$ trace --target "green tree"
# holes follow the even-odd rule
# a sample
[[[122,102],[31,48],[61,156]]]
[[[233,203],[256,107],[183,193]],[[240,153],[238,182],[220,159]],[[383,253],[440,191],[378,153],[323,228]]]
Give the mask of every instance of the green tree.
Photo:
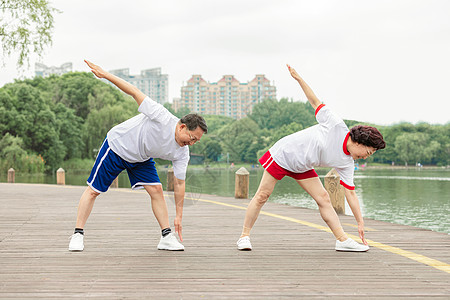
[[[114,126],[128,119],[136,114],[135,105],[129,102],[125,102],[110,106],[106,106],[99,110],[91,111],[86,120],[83,131],[83,138],[85,142],[85,148],[83,157],[90,158],[95,158],[98,149],[101,145],[106,136],[107,132]]]
[[[174,115],[179,118],[181,118],[186,115],[192,112],[190,110],[188,107],[182,107],[176,111],[173,108],[172,104],[168,102],[167,102],[163,104],[163,105],[168,111]]]
[[[2,136],[9,132],[13,135],[16,135],[15,131],[16,127],[15,121],[18,117],[18,113],[15,107],[15,99],[14,99],[11,91],[3,87],[0,91],[0,133]]]
[[[56,129],[59,133],[59,138],[63,145],[66,150],[66,153],[63,159],[66,160],[72,158],[81,158],[84,147],[84,142],[82,138],[83,130],[83,119],[76,116],[73,110],[67,107],[60,103],[59,103],[52,108],[52,109],[55,114],[56,118]]]
[[[186,115],[192,112],[190,110],[188,107],[181,107],[181,108],[177,110],[174,114],[176,117],[181,118]]]
[[[175,115],[175,112],[173,108],[171,103],[169,102],[164,103],[163,105],[168,111],[174,115]]]
[[[418,133],[408,132],[400,135],[396,138],[395,143],[395,150],[397,153],[399,158],[407,165],[412,162],[417,163],[426,157],[426,149],[428,142],[427,136],[423,133]]]
[[[261,136],[261,132],[257,123],[249,118],[243,118],[243,119],[235,121],[221,128],[217,135],[220,140],[224,153],[229,153],[231,161],[236,162],[244,161],[247,162],[256,162],[256,155],[257,151],[266,146],[264,140]]]
[[[222,147],[218,134],[221,129],[222,128],[236,120],[232,118],[218,115],[203,115],[204,118],[207,124],[208,128],[208,133],[203,136],[200,142],[193,145],[189,146],[191,154],[192,153],[204,155],[207,159],[212,159],[213,161],[217,161],[221,155]],[[208,147],[212,147],[212,150],[208,149]]]
[[[431,163],[434,157],[436,157],[437,153],[439,152],[441,148],[441,144],[439,142],[432,140],[425,148],[424,146],[424,151],[422,156],[421,159],[423,159],[422,163],[427,163],[427,164]]]
[[[293,122],[300,124],[305,128],[316,124],[314,111],[309,103],[299,102],[292,102],[285,98],[282,98],[279,102],[273,99],[267,99],[260,103],[254,106],[253,110],[249,117],[257,123],[260,128],[272,129],[287,125]]]
[[[416,131],[414,125],[407,123],[403,122],[403,123],[396,124],[391,126],[376,126],[381,132],[386,143],[386,148],[381,151],[377,151],[374,155],[374,162],[383,162],[387,163],[400,161],[404,162],[403,158],[399,157],[398,147],[396,147],[396,141],[397,137],[405,133],[413,133]]]
[[[206,158],[211,161],[217,162],[222,152],[222,148],[219,142],[213,139],[209,139],[205,144],[205,148],[204,148],[206,153],[205,154]]]
[[[62,76],[52,76],[48,78],[38,78],[21,81],[6,85],[0,89],[0,131],[2,135],[9,134],[20,137],[23,142],[23,149],[30,153],[38,153],[45,161],[48,171],[59,167],[63,160],[75,158],[90,158],[95,157],[94,149],[99,147],[108,130],[115,125],[137,114],[137,103],[130,97],[126,96],[118,90],[86,73],[73,73]],[[28,157],[36,157],[32,155]]]
[[[95,78],[92,74],[85,72],[74,72],[70,73],[67,73],[58,78],[53,91],[53,102],[57,103],[61,103],[74,110],[76,115],[82,119],[86,119],[89,113],[93,110],[99,110],[105,106],[124,101],[125,96],[122,92],[104,82]]]
[[[450,164],[450,123],[449,123],[445,125],[437,125],[429,126],[428,132],[431,141],[435,141],[440,144],[440,148],[436,151],[435,151],[433,156],[428,163],[435,164],[443,166],[446,166]]]
[[[299,131],[303,129],[302,125],[295,122],[291,123],[272,130],[261,130],[260,135],[263,142],[262,144],[267,145],[264,147],[259,149],[256,153],[256,157],[259,158],[273,146],[277,141],[286,136]]]
[[[274,130],[272,136],[272,144],[273,144],[282,138],[286,136],[294,133],[299,131],[303,129],[302,125],[296,122],[293,122],[289,124],[286,124]]]
[[[29,154],[23,149],[24,145],[23,141],[20,137],[16,137],[11,135],[7,132],[0,141],[0,171],[5,172],[10,168],[14,168],[17,172],[32,173],[41,173],[45,170],[45,166],[43,158],[41,156],[37,156],[33,154]]]
[[[219,115],[202,115],[204,118],[207,124],[208,128],[208,135],[212,135],[217,133],[221,128],[235,121],[233,118]]]
[[[24,64],[29,62],[30,51],[41,56],[46,46],[52,44],[52,32],[54,25],[53,13],[54,14],[60,11],[50,6],[49,0],[0,0],[0,34],[3,56],[2,60],[14,53],[18,53],[18,58],[17,65],[21,68]]]
[[[4,93],[0,93],[0,101],[4,102],[7,101],[6,105],[11,110],[1,110],[0,114],[6,114],[6,118],[1,121],[2,134],[9,133],[14,136],[18,136],[24,141],[24,149],[31,152],[40,154],[45,160],[49,168],[54,168],[61,162],[65,155],[66,149],[63,144],[59,141],[59,132],[57,127],[56,116],[50,108],[48,103],[42,97],[38,89],[23,82],[17,82],[15,83],[6,85],[3,89]]]
[[[22,162],[22,157],[26,156],[27,152],[23,148],[23,141],[20,137],[16,137],[6,133],[0,141],[0,159],[2,159],[7,168],[21,169],[22,167],[21,160]]]
[[[47,109],[38,112],[35,116],[32,130],[28,130],[27,139],[31,143],[29,148],[34,151],[42,155],[46,162],[49,168],[48,171],[53,171],[57,169],[66,155],[67,149],[59,138],[59,134],[55,115],[51,110]]]

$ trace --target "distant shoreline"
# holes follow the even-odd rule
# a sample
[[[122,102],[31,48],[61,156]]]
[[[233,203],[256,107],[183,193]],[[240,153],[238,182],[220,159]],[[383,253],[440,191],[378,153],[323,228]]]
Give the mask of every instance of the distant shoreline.
[[[422,169],[433,170],[450,169],[450,166],[441,166],[427,165],[419,167],[414,165],[407,165],[409,166],[401,165],[395,165],[393,166],[389,164],[380,164],[370,165],[363,167],[360,165],[358,170],[362,171],[363,170],[373,169],[388,170],[411,170],[415,169],[419,170]],[[232,167],[226,164],[213,164],[209,165],[188,165],[188,169],[199,169],[222,170],[237,170],[242,167],[244,167],[249,170],[250,169],[258,169],[262,167],[258,164],[237,164]],[[314,169],[322,170],[327,169],[331,169],[327,167],[317,167]]]
[[[437,166],[427,165],[420,167],[414,166],[394,165],[394,166],[387,164],[384,165],[380,164],[373,165],[369,165],[361,168],[361,165],[357,171],[372,170],[422,170],[449,170],[450,166]],[[236,171],[243,167],[248,170],[259,169],[263,168],[258,164],[253,164],[243,163],[235,164],[232,168],[230,164],[218,163],[220,164],[200,165],[188,165],[188,170],[227,170]],[[65,171],[74,174],[80,174],[89,173],[92,169],[70,169],[70,168]],[[160,164],[156,166],[158,171],[166,171],[171,166],[165,165]],[[45,173],[23,173],[17,172],[16,175],[24,174],[37,175],[45,175]],[[329,170],[332,168],[324,167],[316,167],[315,170]],[[5,177],[5,181],[7,172],[5,171],[0,174],[0,178]]]
[[[380,165],[381,166],[377,165],[373,166],[367,166],[364,168],[361,169],[450,169],[450,166],[430,166],[432,165],[417,167],[419,166],[409,166],[393,165],[395,166],[389,165],[384,165],[386,166]]]

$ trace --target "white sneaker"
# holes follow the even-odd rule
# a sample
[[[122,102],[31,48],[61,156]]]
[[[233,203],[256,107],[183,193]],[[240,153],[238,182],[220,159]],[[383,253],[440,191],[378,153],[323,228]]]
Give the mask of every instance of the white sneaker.
[[[184,251],[184,247],[177,239],[175,235],[172,232],[165,236],[166,237],[161,237],[160,241],[157,247],[158,250],[180,251]]]
[[[71,238],[69,245],[69,251],[83,251],[84,249],[84,235],[83,235],[79,233],[76,233],[72,235]]]
[[[249,236],[245,236],[238,239],[237,244],[238,250],[242,250],[251,251],[252,249],[252,247]]]
[[[357,243],[357,242],[352,239],[349,238],[343,242],[341,242],[338,240],[336,240],[336,244],[335,249],[337,251],[359,252],[364,252],[369,250],[369,246]]]

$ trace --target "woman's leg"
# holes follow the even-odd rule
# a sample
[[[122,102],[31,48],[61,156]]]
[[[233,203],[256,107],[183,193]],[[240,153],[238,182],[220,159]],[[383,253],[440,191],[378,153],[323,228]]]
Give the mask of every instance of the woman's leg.
[[[254,225],[262,207],[266,202],[271,194],[278,180],[271,175],[270,175],[265,169],[258,189],[256,193],[250,202],[246,211],[242,233],[240,237],[249,236],[251,230]]]
[[[335,236],[338,241],[344,241],[348,238],[344,231],[342,227],[339,219],[331,203],[330,197],[328,193],[323,186],[319,178],[317,177],[310,178],[301,180],[297,180],[298,184],[315,200],[318,205],[321,216],[331,230]]]

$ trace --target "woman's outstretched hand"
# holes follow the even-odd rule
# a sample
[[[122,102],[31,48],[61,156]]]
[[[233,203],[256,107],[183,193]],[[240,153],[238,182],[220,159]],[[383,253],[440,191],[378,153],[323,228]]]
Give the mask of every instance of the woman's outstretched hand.
[[[294,79],[298,81],[299,79],[300,81],[300,76],[298,74],[295,70],[295,69],[291,67],[291,66],[287,64],[288,69],[291,75]]]

